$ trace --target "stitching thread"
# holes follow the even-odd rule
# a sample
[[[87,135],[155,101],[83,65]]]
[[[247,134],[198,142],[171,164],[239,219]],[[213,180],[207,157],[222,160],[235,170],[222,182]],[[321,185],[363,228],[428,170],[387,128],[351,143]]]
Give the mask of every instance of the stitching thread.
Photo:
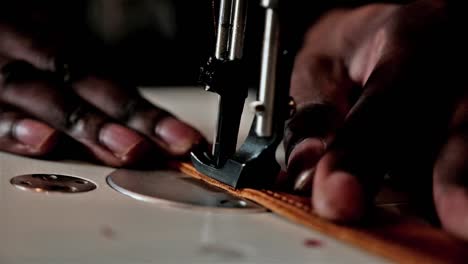
[[[286,202],[291,205],[295,207],[305,211],[310,212],[311,210],[310,206],[308,206],[300,202],[294,200],[285,196],[279,194],[269,190],[264,190],[262,191],[282,201]]]

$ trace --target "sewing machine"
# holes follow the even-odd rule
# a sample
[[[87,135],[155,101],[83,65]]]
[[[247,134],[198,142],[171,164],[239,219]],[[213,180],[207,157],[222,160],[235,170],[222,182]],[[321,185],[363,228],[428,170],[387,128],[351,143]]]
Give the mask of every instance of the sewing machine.
[[[26,158],[0,152],[0,262],[8,264],[43,263],[309,263],[384,263],[388,261],[322,234],[284,220],[256,205],[229,195],[219,190],[202,186],[177,172],[164,170],[136,171],[117,169],[69,160],[50,161]],[[247,0],[221,1],[215,54],[204,68],[202,78],[207,89],[217,93],[219,97],[192,88],[142,89],[142,93],[150,101],[167,109],[196,127],[208,137],[214,138],[212,152],[192,152],[192,160],[197,169],[207,175],[236,188],[247,186],[267,186],[277,174],[284,160],[282,151],[277,149],[282,137],[284,122],[292,110],[287,88],[292,54],[286,52],[280,41],[280,23],[277,11],[278,1],[260,1],[261,6],[265,9],[265,26],[260,83],[257,97],[242,81],[243,32],[246,24]],[[286,73],[277,77],[277,72]]]
[[[389,263],[385,260],[320,233],[290,222],[276,215],[257,208],[217,208],[213,206],[193,206],[188,202],[183,206],[170,200],[157,198],[135,199],[116,190],[108,184],[108,176],[120,171],[109,167],[72,160],[47,161],[0,153],[0,264],[47,264],[110,263],[114,264],[145,263],[376,263]],[[166,108],[184,120],[191,123],[208,137],[213,136],[218,99],[213,95],[192,87],[159,88],[142,88],[143,95],[154,103]],[[63,175],[72,176],[95,184],[96,188],[92,191],[75,193],[43,192],[19,188],[10,182],[13,177],[32,174]],[[245,106],[238,141],[246,139],[253,116]],[[147,171],[154,178],[168,174],[165,170]],[[186,181],[186,193],[196,186]],[[255,101],[255,94],[250,92],[247,103]],[[173,177],[179,177],[178,173],[170,172]],[[135,175],[142,178],[146,175]]]
[[[236,188],[249,186],[266,187],[273,182],[279,171],[280,167],[276,160],[275,153],[283,135],[284,123],[294,109],[294,103],[289,97],[289,80],[292,67],[293,54],[281,40],[281,28],[279,8],[280,1],[274,0],[262,0],[249,4],[260,4],[265,13],[264,32],[262,46],[260,80],[257,99],[250,103],[250,109],[255,115],[249,134],[240,149],[236,151],[238,131],[244,104],[248,89],[245,79],[244,41],[247,22],[248,0],[220,0],[215,49],[213,56],[209,58],[207,64],[202,68],[201,80],[207,91],[213,92],[219,95],[217,126],[211,153],[198,151],[192,153],[192,162],[199,171],[221,182]]]

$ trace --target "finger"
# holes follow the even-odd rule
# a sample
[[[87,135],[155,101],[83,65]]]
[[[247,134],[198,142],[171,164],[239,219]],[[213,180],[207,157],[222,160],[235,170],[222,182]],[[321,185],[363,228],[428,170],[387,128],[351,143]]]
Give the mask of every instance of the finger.
[[[26,61],[33,65],[39,69],[49,71],[55,71],[57,67],[55,56],[58,48],[51,46],[53,45],[58,46],[58,39],[50,40],[49,41],[45,40],[40,41],[39,39],[35,38],[30,34],[20,31],[6,24],[0,24],[0,47],[0,54],[7,54],[9,58],[13,59]]]
[[[407,53],[393,53],[390,49],[380,61],[367,81],[362,95],[349,114],[342,128],[338,131],[330,149],[318,163],[313,186],[312,202],[318,214],[329,219],[339,221],[351,221],[360,219],[366,211],[373,203],[374,197],[385,174],[394,164],[413,159],[411,155],[420,149],[430,149],[422,155],[432,155],[440,142],[441,129],[446,126],[453,94],[449,90],[441,94],[439,90],[447,84],[443,76],[448,76],[444,69],[431,67],[430,65],[444,65],[443,59],[436,56],[425,56],[431,48],[427,50],[412,50]]]
[[[56,73],[59,77],[66,81],[78,79],[90,72],[98,71],[107,72],[110,65],[104,67],[102,63],[97,61],[92,54],[99,52],[96,48],[100,45],[91,38],[80,37],[80,48],[75,48],[72,53],[70,50],[75,46],[68,37],[55,30],[48,32],[42,31],[39,33],[30,29],[23,30],[5,23],[0,23],[0,53],[13,60],[26,61],[38,69],[45,71]]]
[[[149,150],[150,144],[143,136],[132,130],[112,121],[104,114],[85,102],[70,89],[66,89],[61,82],[55,80],[51,75],[37,70],[25,62],[14,62],[3,68],[3,82],[0,88],[0,98],[3,102],[14,106],[31,115],[64,132],[85,146],[98,159],[111,166],[122,166],[135,163]]]
[[[456,112],[452,131],[446,143],[442,149],[434,166],[433,188],[434,200],[437,213],[442,226],[449,232],[463,239],[468,239],[468,100],[464,100]]]
[[[362,96],[356,106],[346,120],[343,126],[337,133],[335,139],[327,153],[318,162],[313,182],[312,201],[315,211],[321,216],[334,221],[355,221],[363,215],[365,208],[372,199],[381,177],[387,167],[386,161],[391,157],[387,156],[389,149],[388,140],[390,134],[388,123],[391,117],[386,111],[384,105],[386,96],[377,94],[376,89],[367,88],[366,94]],[[381,80],[381,77],[369,81],[375,86],[385,84],[385,80]]]
[[[303,123],[309,126],[323,127],[326,132],[319,133],[310,131],[319,129],[307,129],[306,137],[313,137],[312,141],[303,141],[301,147],[291,153],[291,175],[298,178],[296,182],[296,190],[307,190],[311,188],[311,181],[317,159],[323,154],[322,146],[318,142],[328,143],[332,141],[334,132],[341,124],[361,92],[361,89],[379,58],[381,47],[385,41],[381,33],[372,38],[368,37],[370,32],[386,21],[387,17],[395,10],[396,5],[376,4],[353,10],[336,10],[328,13],[307,33],[303,51],[299,54],[294,70],[291,89],[295,99],[299,99],[306,108],[312,105],[327,105],[329,110],[322,112],[323,117],[316,117],[321,114],[310,114],[298,123]],[[292,143],[301,142],[301,137],[293,136]],[[295,144],[289,144],[289,150]]]
[[[464,131],[460,131],[452,135],[443,149],[435,166],[434,171],[434,200],[437,212],[441,223],[444,229],[453,234],[463,239],[468,239],[468,187],[467,183],[468,177],[468,131],[465,127]]]
[[[295,147],[290,157],[288,171],[290,175],[298,175],[294,182],[293,188],[295,192],[307,194],[311,192],[313,176],[315,173],[315,165],[318,161],[321,156],[325,153],[327,147],[327,143],[322,139],[310,137],[310,138],[305,139]]]
[[[352,102],[356,87],[349,77],[346,69],[340,61],[330,57],[304,53],[298,56],[293,73],[291,85],[291,93],[297,104],[297,113],[286,123],[285,140],[289,177],[295,190],[303,192],[311,189],[310,184],[317,161],[324,153],[327,144],[332,141],[336,128],[340,126]]]
[[[16,111],[3,107],[0,111],[0,150],[16,154],[30,156],[42,156],[51,152],[58,140],[59,132],[46,124],[37,120],[32,119]]]
[[[142,97],[138,92],[135,87],[128,87],[109,80],[89,76],[76,82],[74,86],[75,91],[83,98],[113,118],[147,136],[163,150],[169,154],[177,156],[186,155],[195,146],[203,142],[203,136],[191,126],[181,121],[166,111],[155,106]]]
[[[395,164],[414,159],[410,154],[417,153],[418,149],[429,149],[423,156],[431,156],[440,141],[440,127],[445,127],[452,97],[450,90],[440,94],[440,88],[448,85],[443,76],[449,76],[446,68],[431,66],[435,65],[446,65],[447,60],[434,51],[447,49],[443,44],[434,40],[443,39],[444,34],[437,26],[435,31],[422,30],[417,42],[407,42],[408,27],[399,19],[386,21],[386,17],[379,30],[358,47],[363,47],[352,53],[348,65],[351,78],[364,86],[359,99],[348,114],[343,126],[337,133],[330,149],[318,163],[313,183],[312,202],[317,213],[323,217],[337,221],[355,221],[361,218],[373,204],[374,197],[386,172]],[[402,18],[407,18],[407,14],[398,9]],[[393,14],[398,17],[393,8],[386,15]],[[417,43],[429,43],[418,47]],[[433,160],[432,156],[427,160]]]

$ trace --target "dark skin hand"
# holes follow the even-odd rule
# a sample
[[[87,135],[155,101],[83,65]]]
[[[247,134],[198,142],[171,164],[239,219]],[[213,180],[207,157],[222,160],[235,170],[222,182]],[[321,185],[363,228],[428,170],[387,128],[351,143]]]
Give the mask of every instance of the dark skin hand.
[[[468,240],[468,191],[467,187],[468,155],[468,102],[466,81],[460,78],[453,63],[453,57],[462,60],[466,55],[450,34],[447,8],[443,1],[416,1],[406,5],[375,4],[347,10],[333,10],[323,15],[308,31],[304,44],[296,60],[292,81],[291,92],[298,105],[298,112],[288,123],[285,141],[288,153],[288,169],[291,185],[297,191],[311,191],[313,205],[317,214],[332,221],[347,222],[359,221],[366,215],[385,175],[391,171],[404,182],[432,180],[431,192],[437,214],[443,228],[458,237]],[[423,191],[415,184],[410,191],[416,196]]]
[[[69,72],[64,70],[60,61],[63,50],[61,44],[66,44],[67,38],[60,38],[60,22],[58,29],[47,25],[43,27],[31,22],[34,27],[27,28],[24,24],[18,25],[11,21],[0,21],[0,150],[16,154],[37,157],[41,157],[54,151],[58,142],[64,138],[73,139],[95,160],[104,164],[117,167],[133,165],[146,157],[149,152],[164,156],[176,157],[185,156],[196,145],[204,141],[202,135],[191,126],[179,120],[168,112],[153,105],[141,96],[135,87],[112,76],[95,73],[91,71],[75,74],[72,67]],[[77,51],[86,52],[81,36],[77,36],[75,40]],[[64,80],[63,72],[75,77]],[[69,45],[68,50],[73,53],[73,47]]]

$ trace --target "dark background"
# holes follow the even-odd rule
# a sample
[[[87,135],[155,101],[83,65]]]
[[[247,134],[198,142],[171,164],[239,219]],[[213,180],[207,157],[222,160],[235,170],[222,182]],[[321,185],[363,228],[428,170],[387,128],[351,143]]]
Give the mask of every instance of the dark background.
[[[0,2],[0,22],[11,24],[19,30],[25,31],[38,42],[34,45],[53,46],[61,57],[85,71],[92,71],[104,74],[110,74],[118,78],[140,85],[197,85],[199,68],[214,51],[213,45],[215,38],[214,24],[216,8],[211,0],[54,0],[16,0]],[[288,0],[282,2],[281,10],[286,26],[288,35],[284,38],[299,50],[303,32],[323,11],[333,7],[357,6],[367,2],[386,2],[384,1],[366,1],[336,0],[312,1]],[[263,10],[258,6],[257,1],[249,1],[249,14],[247,24],[245,57],[246,59],[247,75],[239,78],[246,78],[252,86],[258,83],[261,38],[263,34]]]

